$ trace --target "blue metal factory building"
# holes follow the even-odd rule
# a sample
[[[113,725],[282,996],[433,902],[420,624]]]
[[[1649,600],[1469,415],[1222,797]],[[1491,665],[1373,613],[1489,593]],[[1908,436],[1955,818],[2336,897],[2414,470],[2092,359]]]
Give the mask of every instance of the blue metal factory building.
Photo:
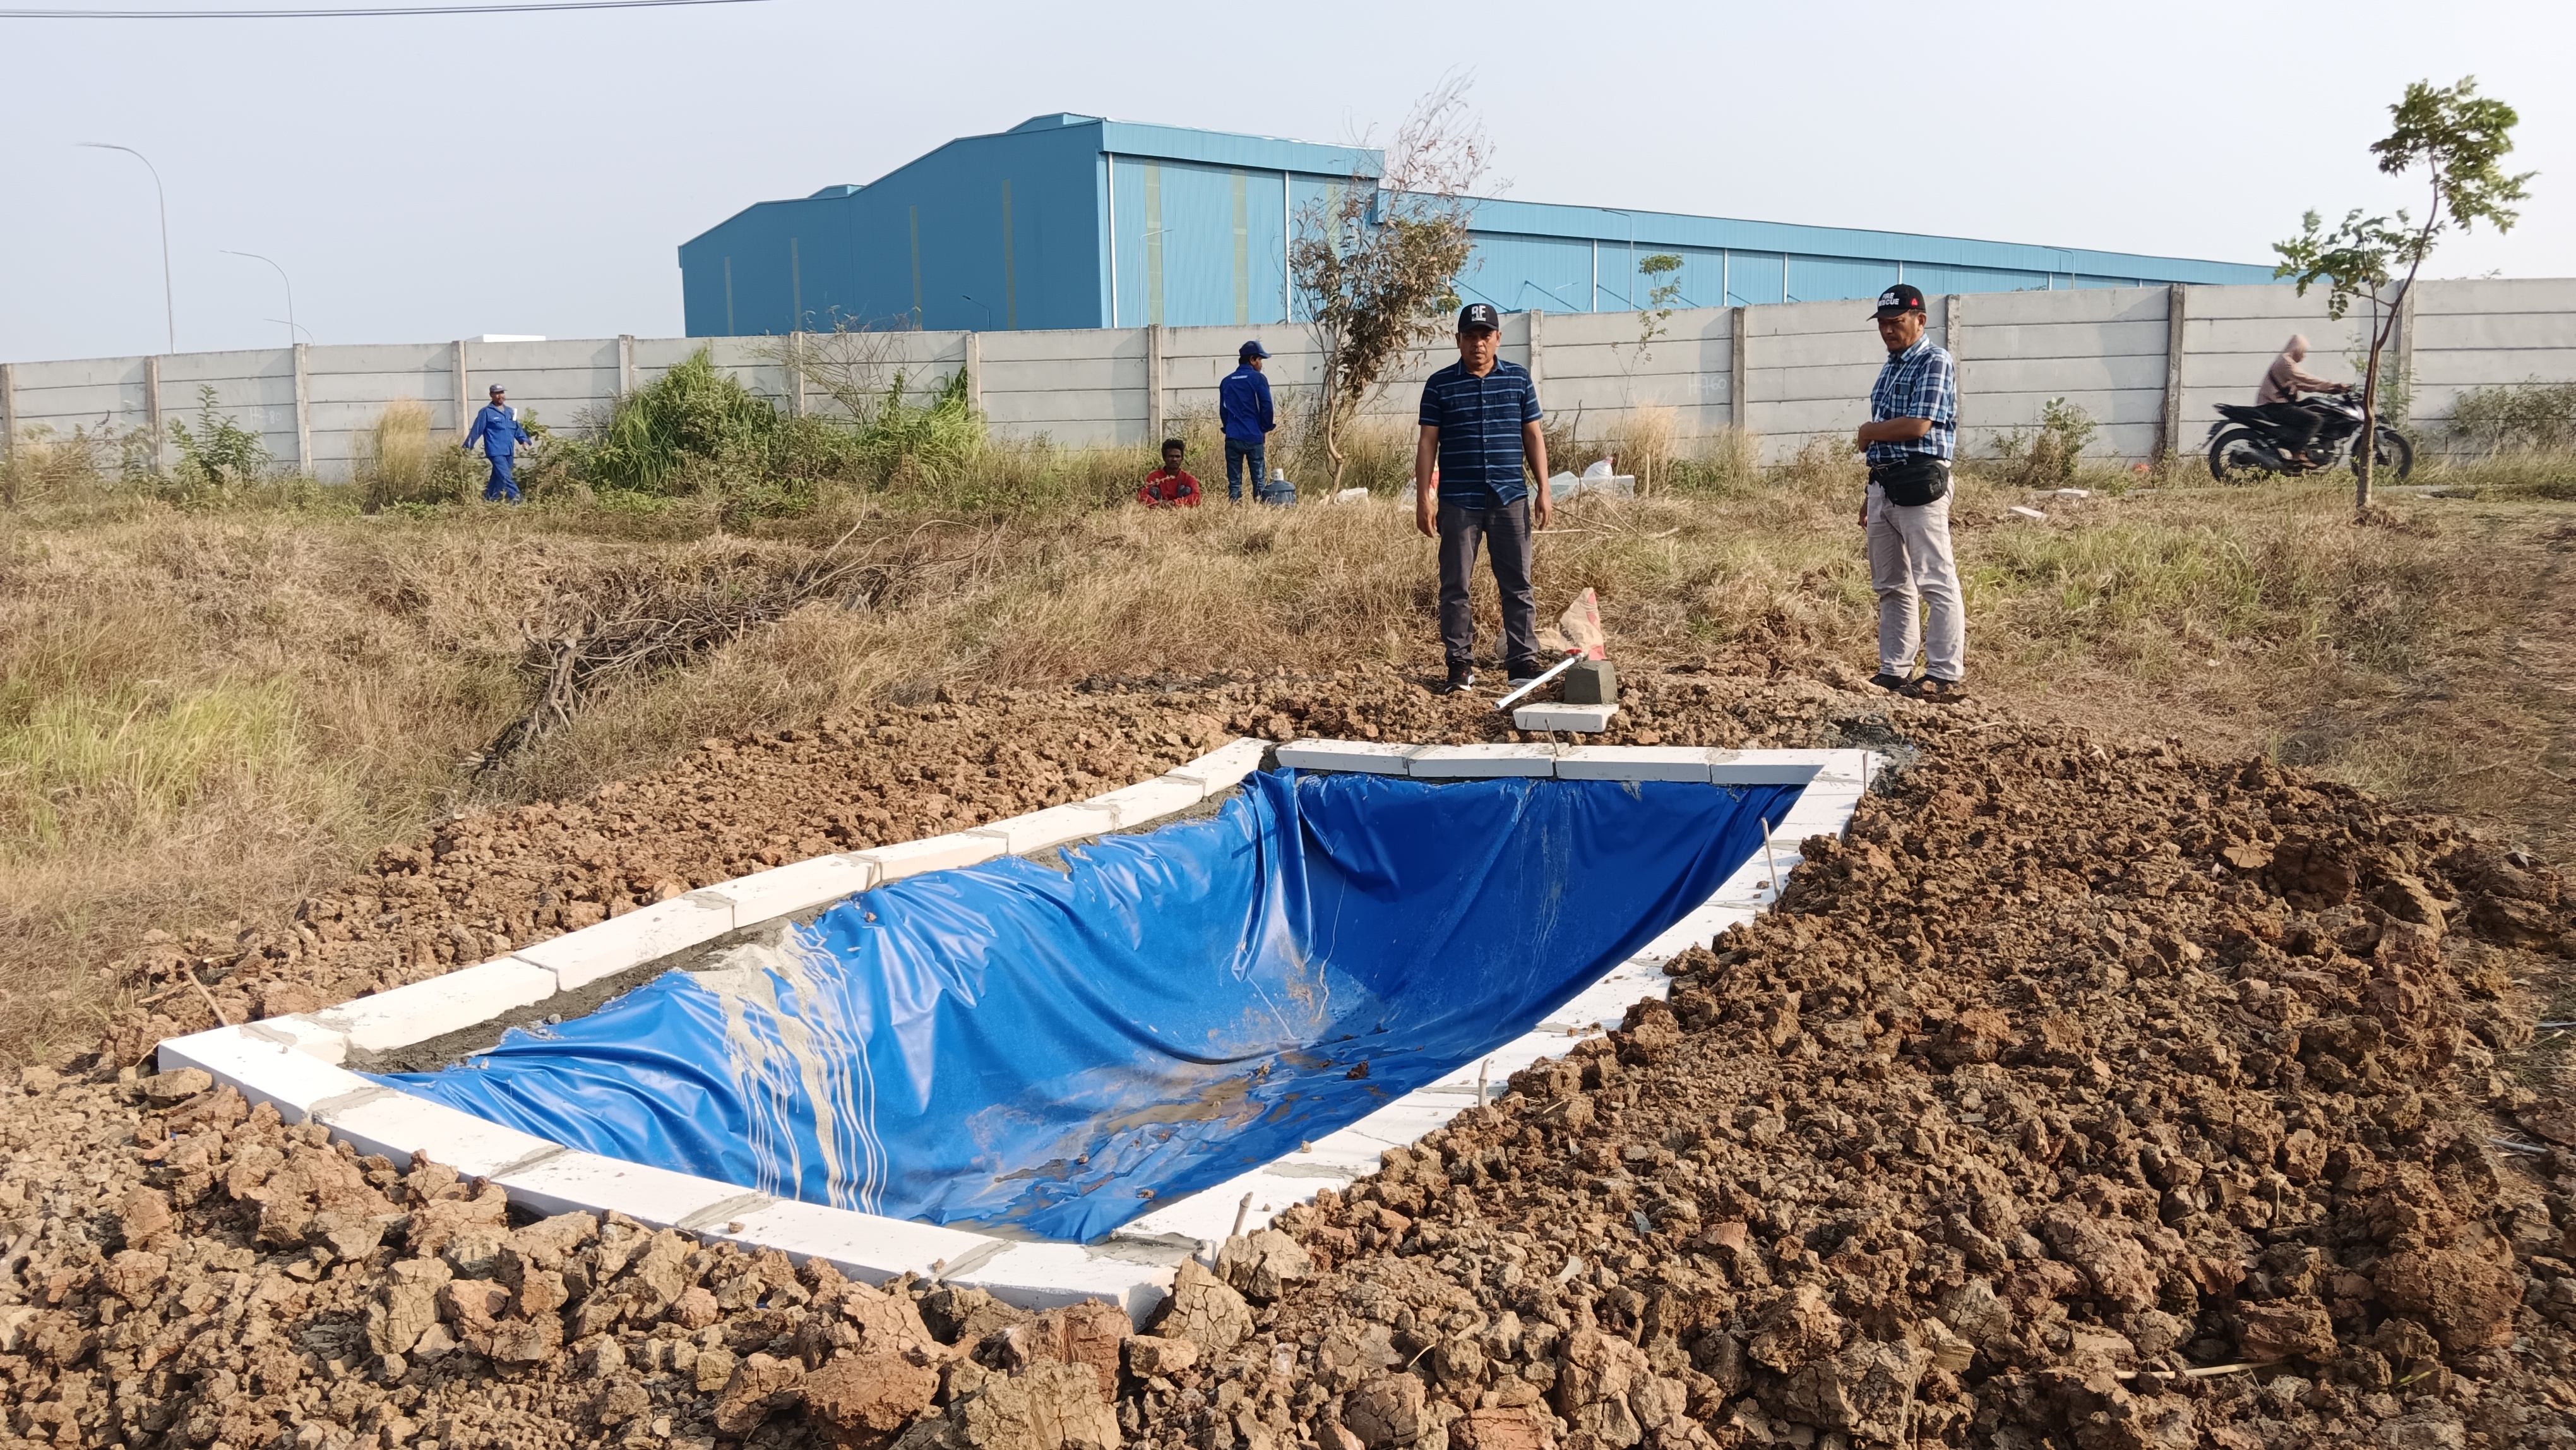
[[[832,185],[802,199],[757,203],[679,247],[688,335],[735,336],[853,327],[991,330],[1150,325],[1276,325],[1295,314],[1285,255],[1299,213],[1383,166],[1380,151],[1050,113],[998,134],[959,138],[867,185]],[[1679,254],[1681,305],[1695,307],[1870,297],[1897,279],[1935,293],[2272,281],[2270,267],[1917,235],[1506,200],[1479,200],[1474,211],[1475,252],[1460,280],[1461,295],[1509,310],[1618,311],[1642,306],[1649,284],[1636,263],[1657,252]]]

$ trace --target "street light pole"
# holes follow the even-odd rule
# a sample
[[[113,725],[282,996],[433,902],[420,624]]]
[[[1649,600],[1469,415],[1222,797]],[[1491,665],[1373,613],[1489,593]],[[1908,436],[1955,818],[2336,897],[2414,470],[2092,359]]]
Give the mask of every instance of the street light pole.
[[[295,312],[292,294],[291,280],[282,265],[267,256],[222,248],[227,255],[236,255],[265,262],[278,271],[285,286],[288,316],[286,322],[290,329],[290,347],[296,342],[295,334],[301,330],[295,322]]]
[[[172,284],[167,226],[166,195],[155,166],[140,152],[132,148],[111,143],[76,143],[80,147],[115,150],[134,155],[146,165],[154,179],[159,206],[160,226],[165,278],[165,321],[167,328],[168,352],[175,355],[175,308]]]

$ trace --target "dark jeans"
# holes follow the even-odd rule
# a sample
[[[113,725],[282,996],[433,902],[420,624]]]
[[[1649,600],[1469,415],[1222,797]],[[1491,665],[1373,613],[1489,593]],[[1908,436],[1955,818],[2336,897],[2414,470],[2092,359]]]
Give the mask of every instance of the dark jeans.
[[[1240,502],[1243,496],[1245,467],[1248,462],[1254,491],[1257,496],[1266,476],[1265,439],[1239,440],[1228,436],[1225,442],[1225,461],[1230,500]]]
[[[1480,544],[1489,541],[1491,568],[1499,594],[1504,627],[1506,667],[1533,665],[1537,658],[1534,591],[1531,580],[1532,549],[1527,499],[1492,509],[1467,508],[1444,500],[1438,506],[1441,635],[1447,664],[1453,670],[1469,666],[1473,657],[1474,629],[1469,586]]]
[[[2324,420],[2317,411],[2296,402],[2283,402],[2266,405],[2266,413],[2279,429],[2282,445],[2294,451],[2303,451],[2313,444]]]

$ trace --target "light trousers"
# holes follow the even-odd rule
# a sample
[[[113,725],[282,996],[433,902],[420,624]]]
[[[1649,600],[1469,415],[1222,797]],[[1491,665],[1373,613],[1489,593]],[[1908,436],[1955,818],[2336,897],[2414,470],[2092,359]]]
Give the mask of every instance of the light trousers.
[[[1867,547],[1873,586],[1879,605],[1880,672],[1902,677],[1910,674],[1919,646],[1926,657],[1927,675],[1950,683],[1964,680],[1964,604],[1950,538],[1948,520],[1952,493],[1918,507],[1888,504],[1881,488],[1874,484],[1867,491]],[[1921,618],[1928,604],[1929,631]]]

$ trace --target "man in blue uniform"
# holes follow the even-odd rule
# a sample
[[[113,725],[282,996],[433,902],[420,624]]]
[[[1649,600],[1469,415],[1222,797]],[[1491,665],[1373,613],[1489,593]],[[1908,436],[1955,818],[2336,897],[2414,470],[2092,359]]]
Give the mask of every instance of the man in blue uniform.
[[[515,410],[507,405],[504,387],[496,384],[489,389],[490,403],[478,413],[461,448],[470,451],[480,439],[492,470],[483,495],[486,501],[517,503],[522,499],[514,477],[515,445],[533,441],[516,418]]]
[[[1239,351],[1239,367],[1221,381],[1219,390],[1220,416],[1225,438],[1225,460],[1231,501],[1242,501],[1245,464],[1249,465],[1255,497],[1259,499],[1266,477],[1266,434],[1276,428],[1272,394],[1263,371],[1263,362],[1269,355],[1258,339],[1245,342]]]

